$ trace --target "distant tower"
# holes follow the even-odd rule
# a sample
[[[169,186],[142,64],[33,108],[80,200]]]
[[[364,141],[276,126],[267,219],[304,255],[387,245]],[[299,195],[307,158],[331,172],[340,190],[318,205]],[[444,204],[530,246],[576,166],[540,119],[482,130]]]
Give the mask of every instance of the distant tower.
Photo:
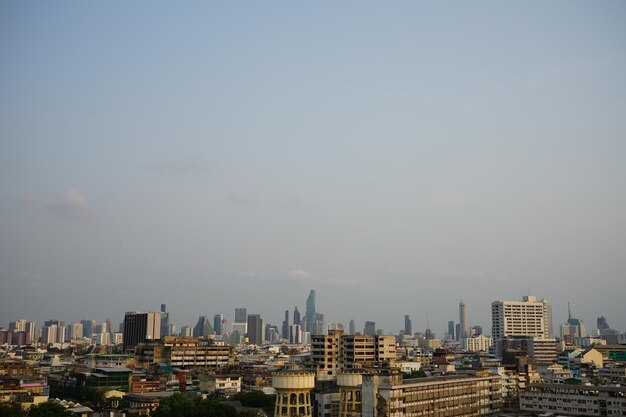
[[[293,324],[300,325],[301,325],[301,316],[297,306],[294,308],[293,319]]]
[[[260,314],[248,314],[247,332],[247,336],[250,343],[258,345],[262,344],[263,340],[263,321],[261,318]]]
[[[224,315],[221,313],[214,315],[214,322],[213,327],[217,335],[221,335],[224,333],[223,330],[222,323],[224,319]]]
[[[469,330],[467,312],[466,307],[463,301],[461,301],[459,305],[459,313],[460,333],[459,340],[467,338],[469,335]]]
[[[608,324],[607,319],[603,316],[601,316],[597,318],[597,328],[600,332],[603,330],[607,330],[610,328]]]
[[[349,322],[349,333],[350,335],[354,335],[356,331],[355,327],[355,323],[354,319],[351,319]]]
[[[302,370],[295,365],[290,366],[292,367],[273,373],[272,378],[272,383],[277,392],[274,417],[312,417],[311,391],[315,385],[315,374],[311,372],[307,372]]]
[[[404,318],[404,334],[409,336],[413,334],[412,326],[412,322],[409,315],[405,315]]]
[[[160,308],[161,318],[161,337],[168,336],[170,335],[169,328],[169,313],[167,313],[166,308],[166,304],[161,304],[161,310]]]
[[[364,335],[375,335],[376,333],[376,325],[374,321],[366,321],[365,324],[364,331]]]
[[[196,325],[194,326],[193,331],[193,337],[202,337],[215,334],[214,329],[212,328],[208,319],[206,316],[200,316],[198,321]]]
[[[285,339],[289,339],[289,310],[285,310],[285,318],[282,324],[282,338]]]
[[[310,292],[306,302],[306,323],[307,327],[306,331],[307,331],[312,335],[316,334],[316,311],[315,306],[316,292],[312,289]]]
[[[361,400],[362,370],[345,370],[339,372],[337,376],[337,384],[339,387],[340,396],[339,413],[339,417],[361,417]]]
[[[455,328],[454,321],[448,321],[448,333],[452,339],[455,339]]]
[[[240,308],[235,308],[235,323],[247,323],[247,309],[244,307],[238,307]]]

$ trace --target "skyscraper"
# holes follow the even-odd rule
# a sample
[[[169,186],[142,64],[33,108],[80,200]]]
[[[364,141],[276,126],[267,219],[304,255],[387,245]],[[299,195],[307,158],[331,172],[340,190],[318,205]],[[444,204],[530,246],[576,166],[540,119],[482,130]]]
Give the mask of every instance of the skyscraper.
[[[161,338],[160,332],[161,326],[161,314],[156,312],[141,313],[137,312],[126,312],[124,320],[123,347],[124,351],[134,348],[138,343],[142,343],[148,340],[155,340]]]
[[[250,343],[258,345],[262,344],[263,340],[263,321],[261,318],[260,314],[249,314],[247,324],[247,336]]]
[[[376,333],[376,325],[374,321],[367,321],[365,322],[364,331],[364,335],[375,335]]]
[[[306,330],[312,335],[316,334],[316,315],[315,302],[316,294],[315,290],[311,289],[308,297],[306,303],[306,326],[307,326]]]
[[[289,339],[289,310],[285,310],[285,314],[283,323],[282,324],[282,338],[285,339]]]
[[[355,323],[354,319],[350,319],[349,324],[349,335],[354,335],[356,332]]]
[[[215,334],[220,335],[224,334],[223,333],[223,328],[222,323],[224,319],[224,315],[221,313],[214,315],[214,323],[213,327],[214,327]]]
[[[83,324],[83,337],[87,338],[91,338],[92,334],[95,332],[96,322],[95,320],[81,320],[81,324]]]
[[[459,339],[464,339],[468,337],[469,335],[469,326],[467,312],[466,307],[463,301],[461,301],[459,305],[459,320],[461,332]]]
[[[301,316],[297,306],[296,305],[294,310],[293,317],[293,324],[301,325]]]
[[[602,330],[606,330],[610,328],[608,324],[607,319],[603,316],[601,316],[597,318],[597,329],[601,332]]]
[[[160,308],[161,316],[161,335],[162,337],[171,335],[170,334],[169,329],[169,314],[166,310],[166,304],[161,304],[161,310]]]
[[[198,321],[196,325],[194,326],[193,331],[193,337],[202,337],[215,334],[215,332],[206,316],[200,316]]]
[[[452,339],[455,339],[455,328],[454,321],[448,321],[448,333]]]
[[[412,326],[412,322],[409,315],[405,315],[404,318],[404,334],[408,336],[412,335],[413,333]]]
[[[240,308],[235,308],[235,323],[247,323],[247,309],[244,307],[238,307]]]

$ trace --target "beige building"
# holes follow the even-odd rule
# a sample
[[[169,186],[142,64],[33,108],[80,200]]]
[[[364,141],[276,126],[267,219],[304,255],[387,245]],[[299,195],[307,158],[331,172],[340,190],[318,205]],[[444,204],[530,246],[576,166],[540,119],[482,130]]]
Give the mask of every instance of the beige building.
[[[272,386],[277,390],[274,417],[312,417],[312,412],[311,391],[315,385],[315,374],[301,370],[295,364],[290,368],[275,372],[272,376]]]
[[[522,301],[496,301],[492,303],[492,337],[495,339],[518,336],[531,336],[548,339],[552,337],[552,317],[550,304],[544,299],[537,301],[536,297],[532,296],[524,296]]]
[[[441,417],[466,416],[477,416],[493,414],[498,412],[502,409],[501,377],[485,371],[476,371],[474,375],[452,375],[404,380],[398,370],[388,370],[379,374],[369,374],[363,375],[362,395],[362,417],[436,416]]]
[[[204,369],[216,369],[234,364],[235,355],[233,346],[216,345],[210,344],[209,340],[201,339],[193,337],[177,336],[167,336],[161,341],[157,341],[149,343],[144,343],[137,345],[135,352],[138,364],[144,367],[148,366],[153,363],[157,363],[164,362],[174,367]]]
[[[464,339],[463,341],[464,345],[464,349],[469,352],[487,352],[493,344],[493,338],[481,334],[480,335]]]
[[[626,387],[595,386],[591,385],[557,384],[537,383],[529,386],[520,396],[520,410],[536,413],[548,412],[569,415],[602,416],[622,416],[626,406]]]
[[[328,335],[312,335],[310,369],[316,372],[317,380],[328,380],[336,378],[338,371],[371,366],[377,366],[383,363],[395,362],[397,356],[395,335],[344,335],[343,330],[330,330]]]

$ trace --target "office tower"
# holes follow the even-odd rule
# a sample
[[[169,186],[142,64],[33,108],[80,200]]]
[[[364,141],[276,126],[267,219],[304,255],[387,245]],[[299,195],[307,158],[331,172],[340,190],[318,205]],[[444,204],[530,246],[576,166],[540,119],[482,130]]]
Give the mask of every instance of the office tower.
[[[408,336],[411,336],[413,333],[412,326],[412,322],[409,315],[405,315],[404,318],[404,334]]]
[[[247,309],[244,307],[238,307],[240,308],[235,308],[235,323],[247,323]]]
[[[301,325],[301,316],[297,306],[296,306],[294,310],[294,313],[293,324]]]
[[[214,315],[214,323],[213,327],[214,327],[215,334],[220,335],[224,334],[222,324],[224,319],[224,315],[221,313]]]
[[[285,339],[289,339],[289,310],[285,310],[285,316],[284,320],[282,324],[282,338]]]
[[[193,330],[191,326],[182,326],[180,334],[181,336],[190,337],[193,335]]]
[[[461,330],[460,339],[468,338],[469,334],[469,328],[467,312],[466,307],[463,301],[461,301],[459,305],[459,322]]]
[[[248,314],[247,329],[247,336],[250,343],[260,345],[263,341],[263,321],[261,318],[260,314]]]
[[[354,319],[350,319],[349,324],[349,333],[350,335],[354,335],[356,332],[355,323]]]
[[[448,333],[452,339],[455,339],[455,330],[454,321],[448,321]]]
[[[172,336],[176,335],[177,329],[177,328],[176,324],[169,324],[168,327],[168,332],[167,334]]]
[[[169,327],[169,314],[166,310],[166,304],[161,304],[161,310],[160,308],[161,318],[161,336],[163,337],[171,335]]]
[[[461,341],[460,337],[461,335],[461,327],[460,323],[456,323],[455,328],[455,340],[457,341]]]
[[[601,332],[603,331],[601,330],[606,330],[610,329],[610,326],[608,324],[607,319],[603,316],[601,316],[597,318],[597,329]]]
[[[147,341],[160,339],[161,320],[161,316],[160,312],[150,312],[146,313],[132,312],[126,312],[124,319],[123,348],[126,351],[133,348],[139,343],[143,343]]]
[[[325,322],[324,315],[320,313],[316,313],[315,316],[315,334],[324,334],[324,326]]]
[[[306,330],[313,336],[316,332],[316,318],[315,301],[316,295],[315,290],[311,289],[306,302]]]
[[[207,317],[205,316],[200,316],[197,323],[194,327],[193,332],[193,337],[204,337],[215,334],[214,330],[211,325]]]
[[[245,336],[247,332],[247,323],[232,323],[231,328],[231,343],[234,344],[240,344]]]
[[[364,335],[375,335],[376,333],[376,325],[374,321],[367,321],[365,322],[364,331]]]
[[[294,344],[302,344],[303,340],[302,339],[302,333],[301,326],[298,324],[294,324],[290,326],[289,337],[289,343]]]
[[[570,334],[574,337],[583,338],[581,337],[586,337],[586,328],[582,320],[579,319],[572,316],[570,306],[568,302],[568,318],[567,323],[570,328]]]
[[[91,338],[92,334],[95,333],[96,321],[94,320],[81,320],[81,324],[83,324],[83,337],[87,338]]]
[[[482,326],[478,325],[476,325],[471,328],[471,336],[477,336],[483,334],[483,331]]]

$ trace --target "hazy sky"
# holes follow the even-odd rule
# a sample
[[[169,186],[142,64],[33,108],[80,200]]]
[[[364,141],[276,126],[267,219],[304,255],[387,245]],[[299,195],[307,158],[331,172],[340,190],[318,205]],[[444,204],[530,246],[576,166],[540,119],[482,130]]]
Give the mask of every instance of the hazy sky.
[[[375,320],[380,328],[395,332],[403,326],[403,314],[411,314],[415,330],[424,330],[428,311],[432,329],[441,335],[448,319],[458,321],[458,302],[465,300],[471,323],[490,329],[490,302],[499,299],[518,299],[529,292],[553,302],[555,328],[566,319],[567,301],[592,330],[597,316],[605,315],[612,326],[626,331],[626,7],[624,1],[431,2],[179,2],[131,1],[84,2],[0,1],[0,326],[13,319],[122,320],[125,310],[156,310],[166,302],[174,324],[193,325],[199,316],[223,312],[231,322],[237,305],[279,325],[285,308],[304,307],[310,288],[317,289],[317,307],[332,322]]]

